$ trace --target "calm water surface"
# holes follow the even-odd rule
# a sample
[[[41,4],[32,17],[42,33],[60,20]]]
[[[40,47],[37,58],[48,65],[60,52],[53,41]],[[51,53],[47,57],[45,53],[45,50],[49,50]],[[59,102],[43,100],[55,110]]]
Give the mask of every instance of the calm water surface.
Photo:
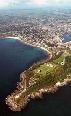
[[[20,112],[12,112],[5,104],[5,99],[7,95],[14,91],[15,88],[16,90],[16,82],[19,81],[19,76],[21,72],[29,67],[33,64],[33,63],[46,58],[47,56],[45,52],[43,50],[39,49],[23,44],[20,42],[16,40],[12,39],[0,39],[0,116],[71,116],[71,84],[69,84],[66,86],[59,89],[56,93],[52,94],[44,94],[42,100],[31,100],[28,104],[25,109]]]
[[[67,33],[63,35],[62,38],[64,38],[64,42],[68,42],[71,41],[71,33]]]

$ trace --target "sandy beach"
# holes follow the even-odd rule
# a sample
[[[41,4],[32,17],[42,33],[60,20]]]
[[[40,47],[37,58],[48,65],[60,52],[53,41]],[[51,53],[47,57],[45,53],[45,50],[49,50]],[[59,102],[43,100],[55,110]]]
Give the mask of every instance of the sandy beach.
[[[18,37],[7,37],[5,38],[13,39],[22,40]]]

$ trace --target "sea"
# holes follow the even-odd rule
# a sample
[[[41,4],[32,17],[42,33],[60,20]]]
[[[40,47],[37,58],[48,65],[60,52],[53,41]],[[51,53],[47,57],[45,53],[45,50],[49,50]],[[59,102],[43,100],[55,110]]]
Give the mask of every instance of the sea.
[[[61,37],[64,38],[63,42],[67,42],[71,41],[71,33],[66,33]]]
[[[15,90],[16,90],[17,82],[19,82],[19,79],[20,73],[29,68],[32,64],[42,60],[48,58],[48,54],[43,50],[39,48],[33,47],[25,44],[17,40],[13,39],[6,39],[0,38],[0,116],[71,116],[71,83],[70,83],[66,86],[60,88],[57,92],[51,94],[45,93],[47,94],[43,94],[43,99],[38,99],[32,100],[32,98],[25,108],[24,110],[23,108],[21,112],[15,112],[11,111],[7,105],[5,103],[5,98],[9,95]]]

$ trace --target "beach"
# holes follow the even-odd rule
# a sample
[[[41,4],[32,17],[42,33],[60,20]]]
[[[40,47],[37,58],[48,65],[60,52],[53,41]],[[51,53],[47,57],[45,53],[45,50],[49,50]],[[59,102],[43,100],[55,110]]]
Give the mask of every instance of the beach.
[[[22,40],[18,37],[7,37],[5,38],[13,39]]]

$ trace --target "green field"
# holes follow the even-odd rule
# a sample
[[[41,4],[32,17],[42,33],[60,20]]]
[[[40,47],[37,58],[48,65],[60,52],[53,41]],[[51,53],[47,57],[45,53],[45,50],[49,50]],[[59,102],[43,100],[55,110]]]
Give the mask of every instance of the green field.
[[[53,72],[51,71],[55,68],[54,67],[50,67],[46,65],[40,65],[40,67],[39,67],[32,72],[40,74],[43,76],[41,77],[45,77],[47,72],[50,72],[48,73]],[[40,70],[41,70],[41,72],[37,72]]]
[[[61,64],[62,61],[63,63],[63,59],[64,60],[66,56],[61,55],[58,59],[52,61],[57,64]]]

